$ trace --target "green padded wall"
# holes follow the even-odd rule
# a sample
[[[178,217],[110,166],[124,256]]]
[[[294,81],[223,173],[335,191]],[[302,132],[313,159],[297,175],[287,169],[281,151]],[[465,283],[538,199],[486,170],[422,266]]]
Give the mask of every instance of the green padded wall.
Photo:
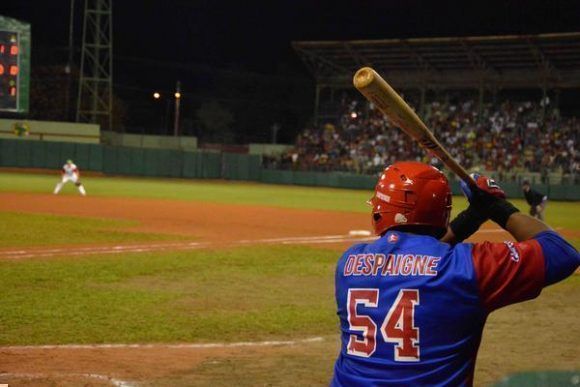
[[[222,153],[222,177],[235,180],[258,180],[259,178],[261,163],[261,157],[257,155],[236,154],[230,153]]]
[[[260,155],[224,153],[205,151],[186,151],[115,146],[96,144],[42,141],[24,141],[0,139],[0,166],[11,167],[60,169],[67,159],[73,159],[81,170],[97,171],[112,175],[124,175],[158,177],[226,179],[236,180],[259,181],[263,183],[344,188],[372,190],[378,177],[341,172],[312,172],[262,169]],[[543,193],[553,200],[580,200],[580,185],[552,185],[534,184],[534,188]],[[520,185],[516,183],[500,183],[510,198],[519,198],[523,197]],[[451,186],[453,194],[461,195],[460,184],[452,179]]]

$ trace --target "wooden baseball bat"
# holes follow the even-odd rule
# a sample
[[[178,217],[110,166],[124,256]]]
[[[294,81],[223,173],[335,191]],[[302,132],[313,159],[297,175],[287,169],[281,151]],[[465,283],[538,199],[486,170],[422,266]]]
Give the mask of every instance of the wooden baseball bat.
[[[370,101],[374,104],[395,124],[419,143],[425,149],[436,156],[440,160],[452,171],[460,178],[468,184],[475,186],[475,182],[463,167],[457,163],[443,146],[439,142],[419,117],[391,86],[374,70],[369,67],[363,67],[355,73],[353,81],[355,87]]]

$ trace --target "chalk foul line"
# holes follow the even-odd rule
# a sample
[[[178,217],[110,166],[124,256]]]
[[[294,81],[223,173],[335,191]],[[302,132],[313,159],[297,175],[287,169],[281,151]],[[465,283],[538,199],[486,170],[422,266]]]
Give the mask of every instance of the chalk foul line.
[[[201,349],[224,348],[251,347],[280,346],[287,346],[320,342],[324,341],[324,337],[312,337],[308,338],[295,340],[276,340],[253,342],[214,343],[191,343],[169,344],[73,344],[51,345],[34,345],[12,346],[0,346],[0,350],[29,350],[34,349],[38,350],[67,349]]]
[[[147,248],[154,249],[162,249],[174,247],[196,247],[204,244],[203,243],[191,242],[177,242],[179,243],[143,244],[131,244],[125,245],[105,246],[83,247],[74,247],[74,246],[58,248],[53,248],[22,250],[0,251],[0,255],[23,255],[36,252],[43,253],[67,253],[67,256],[71,251],[78,252],[89,252],[105,250],[113,250],[121,252],[128,250]]]
[[[104,375],[89,373],[45,373],[47,374],[39,373],[0,373],[0,380],[5,378],[32,379],[41,379],[49,377],[77,377],[84,378],[95,379],[108,382],[117,387],[134,387],[138,385],[137,383],[118,379]]]
[[[0,259],[19,259],[49,257],[60,256],[78,256],[100,254],[112,254],[129,253],[152,252],[169,250],[173,251],[186,250],[191,250],[210,247],[217,245],[206,242],[177,242],[175,243],[165,243],[149,244],[82,247],[45,248],[9,250],[0,251]],[[256,239],[252,240],[247,239],[227,242],[223,242],[223,245],[279,244],[306,244],[329,243],[360,242],[377,239],[374,237],[357,237],[350,235],[323,235],[321,236],[310,236]]]
[[[0,250],[0,259],[18,259],[52,257],[61,255],[64,256],[77,256],[101,254],[142,253],[171,250],[172,251],[181,251],[192,250],[211,247],[217,245],[217,243],[204,242],[173,242],[169,243],[135,244],[104,246],[82,247],[36,248],[28,249]],[[283,245],[320,244],[370,242],[377,238],[359,230],[354,230],[357,232],[350,232],[344,235],[295,236],[291,237],[266,238],[258,239],[246,239],[234,241],[227,241],[220,244],[230,246],[260,244],[279,244]],[[498,228],[488,228],[479,230],[476,234],[508,233],[505,230]],[[561,228],[556,228],[556,230],[561,230]]]
[[[0,351],[41,350],[55,350],[62,349],[67,350],[90,349],[194,349],[202,349],[252,347],[283,346],[290,346],[302,344],[316,343],[324,341],[324,337],[311,337],[309,338],[294,340],[275,340],[255,342],[211,343],[192,343],[170,344],[80,344],[46,345],[0,346]],[[11,378],[16,378],[37,379],[51,377],[78,377],[96,379],[109,382],[116,387],[137,387],[138,383],[104,375],[89,373],[48,373],[44,374],[36,373],[4,373],[0,371],[0,381],[4,380],[9,382]]]

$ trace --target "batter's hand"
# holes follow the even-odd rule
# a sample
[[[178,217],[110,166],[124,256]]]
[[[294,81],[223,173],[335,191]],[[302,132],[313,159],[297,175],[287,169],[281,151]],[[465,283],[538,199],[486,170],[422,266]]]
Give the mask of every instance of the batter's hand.
[[[506,195],[499,185],[494,180],[490,178],[473,172],[470,176],[474,179],[478,188],[482,191],[496,198],[501,199],[505,199]],[[475,193],[473,188],[463,181],[460,181],[461,187],[464,194],[470,202],[475,198],[473,197],[478,195]]]
[[[471,174],[478,187],[471,187],[462,180],[461,187],[463,192],[468,199],[470,203],[469,207],[458,215],[449,225],[453,233],[456,242],[460,242],[466,239],[478,230],[479,228],[490,216],[487,209],[496,201],[501,199],[505,199],[505,193],[497,184],[493,179],[477,174]]]
[[[461,182],[462,189],[468,199],[470,204],[470,208],[483,218],[490,219],[505,229],[507,221],[511,215],[519,210],[506,200],[505,193],[494,180],[482,175],[471,174],[476,183],[477,187],[469,187],[466,183]]]

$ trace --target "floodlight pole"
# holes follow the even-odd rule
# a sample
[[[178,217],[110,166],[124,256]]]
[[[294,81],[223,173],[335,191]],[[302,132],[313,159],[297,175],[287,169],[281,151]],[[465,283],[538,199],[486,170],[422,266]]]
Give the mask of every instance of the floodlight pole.
[[[71,0],[70,3],[69,28],[68,51],[68,60],[65,69],[67,80],[65,99],[65,121],[68,121],[70,118],[70,102],[71,97],[70,95],[71,91],[72,79],[72,73],[74,42],[73,36],[74,22],[74,16],[75,0]]]
[[[113,101],[112,95],[113,61],[112,0],[85,0],[80,68],[76,118],[76,122],[88,122],[100,124],[112,131],[112,111]]]

